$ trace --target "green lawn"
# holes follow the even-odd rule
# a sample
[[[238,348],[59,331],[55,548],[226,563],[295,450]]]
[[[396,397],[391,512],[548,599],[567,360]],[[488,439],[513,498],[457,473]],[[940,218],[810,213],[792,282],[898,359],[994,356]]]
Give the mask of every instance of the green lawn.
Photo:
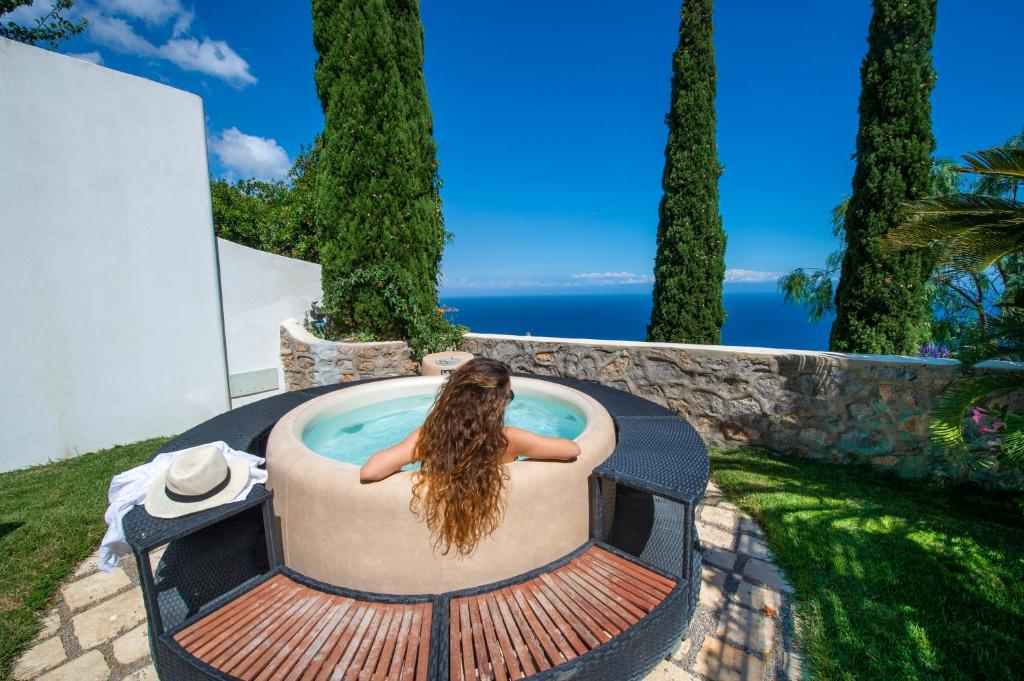
[[[38,629],[37,614],[45,609],[58,584],[81,561],[96,549],[105,530],[103,515],[107,505],[106,494],[110,479],[115,474],[144,462],[167,439],[153,439],[129,445],[121,446],[46,465],[0,474],[0,678],[7,678],[13,660]]]
[[[1024,679],[1024,497],[1019,494],[985,494],[974,488],[942,486],[922,481],[905,481],[864,469],[776,457],[741,449],[712,453],[712,477],[735,504],[761,521],[777,560],[793,583],[802,644],[814,679]]]

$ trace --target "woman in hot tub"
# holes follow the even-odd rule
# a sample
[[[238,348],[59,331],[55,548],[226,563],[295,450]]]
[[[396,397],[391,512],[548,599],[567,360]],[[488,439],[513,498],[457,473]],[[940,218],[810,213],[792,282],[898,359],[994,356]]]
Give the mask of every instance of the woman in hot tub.
[[[399,443],[373,454],[360,469],[361,482],[375,482],[390,476],[406,464],[417,462],[420,468],[414,475],[412,509],[423,517],[444,554],[454,548],[461,554],[471,553],[479,541],[494,531],[501,522],[504,487],[508,476],[504,466],[520,457],[544,460],[569,461],[580,455],[580,448],[573,440],[542,436],[525,430],[504,425],[504,409],[514,397],[508,367],[500,361],[477,358],[466,363],[448,377],[423,425]]]

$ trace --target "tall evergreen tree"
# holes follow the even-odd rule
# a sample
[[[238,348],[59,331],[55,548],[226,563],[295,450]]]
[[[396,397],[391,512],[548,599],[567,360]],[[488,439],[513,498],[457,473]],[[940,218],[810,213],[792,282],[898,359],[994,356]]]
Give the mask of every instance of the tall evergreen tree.
[[[437,280],[443,248],[447,237],[440,206],[438,168],[429,104],[423,74],[423,33],[417,0],[313,0],[314,43],[319,55],[315,73],[317,89],[325,115],[324,145],[319,158],[316,220],[324,238],[321,254],[324,302],[332,337],[358,331],[384,338],[405,338],[421,350],[433,345],[429,337],[448,328],[438,314]]]
[[[722,301],[726,239],[718,206],[718,181],[722,171],[717,157],[715,100],[716,94],[716,70],[713,45],[713,0],[685,0],[682,7],[678,46],[674,54],[670,109],[666,119],[669,130],[662,184],[664,193],[660,204],[652,314],[647,337],[652,341],[718,344],[725,317]]]
[[[931,271],[930,258],[923,252],[894,253],[885,249],[879,237],[898,224],[903,203],[923,197],[930,185],[929,170],[935,144],[931,129],[929,99],[936,78],[930,55],[936,22],[937,0],[874,0],[868,36],[868,51],[861,68],[860,122],[856,146],[856,164],[846,222],[846,249],[836,296],[836,318],[831,331],[830,348],[836,351],[883,354],[915,354],[929,336],[930,311],[926,283]]]

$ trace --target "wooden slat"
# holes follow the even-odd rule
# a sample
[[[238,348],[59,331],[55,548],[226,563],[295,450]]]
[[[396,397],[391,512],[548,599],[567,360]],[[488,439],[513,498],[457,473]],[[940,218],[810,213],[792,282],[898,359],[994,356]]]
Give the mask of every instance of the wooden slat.
[[[419,607],[413,607],[411,614],[410,628],[400,672],[399,681],[412,681],[415,673],[416,661],[416,657],[418,650],[421,620],[421,612]]]
[[[231,608],[231,614],[235,614],[234,618],[229,617],[219,626],[206,626],[206,620],[202,620],[180,634],[180,640],[189,641],[182,644],[190,653],[201,659],[208,660],[226,647],[231,647],[234,641],[246,632],[259,627],[262,622],[275,614],[285,612],[301,594],[299,589],[293,587],[282,590],[271,599],[256,601],[250,604],[252,608],[240,611],[236,608]]]
[[[332,667],[330,677],[331,681],[341,681],[353,660],[358,653],[364,636],[378,613],[372,604],[364,604],[362,615],[358,622],[354,622],[351,627],[351,631],[344,643],[344,648],[337,663]]]
[[[632,617],[619,603],[616,599],[610,598],[602,591],[578,578],[571,570],[564,569],[557,572],[555,576],[566,588],[570,595],[575,592],[576,600],[587,604],[591,608],[588,612],[607,627],[614,627],[613,634],[619,634],[645,613],[640,612],[636,618]]]
[[[469,618],[468,610],[468,606],[463,599],[455,611],[455,616],[460,623],[460,646],[462,655],[464,674],[467,681],[473,681],[475,675],[473,671],[477,668],[478,664],[483,664],[482,660],[478,662],[474,656],[474,645],[472,631],[472,624]]]
[[[397,610],[395,617],[395,624],[393,628],[393,635],[389,635],[386,645],[373,677],[374,681],[383,681],[387,679],[398,679],[401,672],[401,667],[411,619],[411,609],[402,607]]]
[[[449,666],[450,678],[454,681],[466,681],[466,674],[464,673],[462,647],[463,645],[461,619],[458,609],[450,604],[449,611]]]
[[[515,603],[519,608],[541,646],[543,647],[548,659],[553,666],[574,658],[576,653],[572,645],[564,638],[539,606],[530,602],[524,589],[515,589],[510,591]]]
[[[187,648],[193,655],[210,663],[215,666],[223,656],[230,657],[237,651],[239,640],[248,640],[260,634],[260,632],[273,626],[274,622],[290,613],[292,609],[300,607],[302,592],[298,589],[290,589],[284,597],[261,609],[252,609],[251,614],[243,611],[232,624],[224,627],[219,633],[196,640],[194,644]]]
[[[363,631],[350,663],[345,666],[344,677],[345,681],[356,681],[359,672],[370,654],[372,643],[379,630],[385,614],[382,610],[374,607],[372,617],[367,627]]]
[[[418,648],[416,670],[416,681],[426,681],[428,672],[429,656],[430,645],[429,647],[432,618],[432,607],[428,602],[420,605],[421,617],[421,626],[418,644]]]
[[[587,643],[588,647],[593,648],[610,639],[611,635],[606,632],[582,610],[577,608],[571,601],[567,601],[557,588],[549,581],[543,580],[548,575],[542,575],[535,587],[544,594],[547,600],[558,612],[580,637]]]
[[[614,602],[626,620],[626,626],[642,618],[649,610],[638,605],[630,598],[623,593],[621,589],[608,582],[601,579],[587,570],[571,568],[562,573],[573,580],[581,587],[590,591],[602,600]]]
[[[515,619],[531,653],[535,664],[539,670],[546,670],[552,666],[551,660],[556,660],[555,664],[562,662],[557,649],[545,633],[542,641],[535,629],[540,628],[531,624],[531,617],[535,622],[535,617],[532,612],[526,614],[520,606],[511,590],[506,589],[499,593]]]
[[[529,676],[535,674],[537,670],[533,663],[532,652],[528,647],[508,604],[504,600],[502,592],[498,591],[489,595],[489,601],[493,603],[493,608],[497,609],[498,614],[510,639],[515,651],[515,656],[518,661],[524,676]]]
[[[483,628],[481,622],[479,613],[471,599],[464,599],[467,615],[463,620],[464,626],[468,620],[472,636],[477,670],[481,679],[493,679],[494,675],[491,669],[489,658],[484,641]]]
[[[365,661],[361,664],[359,670],[353,676],[360,681],[370,681],[371,673],[377,668],[388,638],[395,621],[395,610],[385,605],[382,609],[382,620],[378,626],[369,646],[369,651]]]
[[[527,583],[523,585],[527,596],[527,602],[541,618],[549,621],[544,623],[551,627],[551,631],[568,642],[574,657],[587,652],[590,648],[577,634],[572,626],[563,618],[559,612],[537,588],[533,583]],[[567,650],[562,649],[562,653],[567,659],[571,659]],[[598,642],[594,641],[595,647]]]
[[[328,596],[323,607],[316,613],[306,618],[306,622],[287,643],[280,648],[278,652],[267,664],[257,677],[255,681],[281,681],[295,665],[297,661],[307,653],[314,654],[318,646],[314,647],[321,631],[334,617],[334,613],[342,604],[339,598],[332,596]]]
[[[499,646],[491,617],[483,596],[476,596],[471,607],[475,606],[479,613],[487,651],[491,665],[491,671],[496,681],[508,681],[508,675],[503,657]]]
[[[255,611],[262,609],[267,603],[271,603],[285,596],[290,590],[288,581],[280,575],[276,575],[267,581],[243,595],[231,603],[232,608],[222,608],[212,613],[194,625],[176,635],[175,640],[184,647],[191,645],[195,641],[207,635],[212,631],[220,631],[233,620],[232,615],[235,608],[244,608]]]
[[[225,640],[220,642],[216,649],[207,653],[201,650],[192,653],[207,662],[212,666],[225,671],[231,670],[251,653],[264,645],[267,636],[271,636],[298,611],[311,604],[312,599],[299,592],[284,605],[278,613],[272,613],[249,630],[235,633]],[[245,645],[239,646],[239,642]]]
[[[615,586],[623,595],[627,595],[633,602],[647,610],[653,609],[660,601],[662,597],[659,592],[652,587],[648,587],[637,581],[630,579],[607,565],[585,555],[579,563],[584,566],[595,576]]]
[[[252,654],[239,658],[236,664],[225,670],[229,673],[240,678],[253,679],[296,632],[303,622],[308,619],[307,614],[312,617],[319,610],[324,600],[317,594],[307,598],[302,606],[291,614],[289,618],[271,631],[266,633],[265,637],[258,639],[258,647]]]
[[[331,652],[325,664],[315,677],[315,681],[324,681],[331,679],[338,681],[343,673],[345,668],[341,662],[348,659],[355,654],[355,648],[358,644],[359,631],[367,626],[372,618],[373,611],[369,604],[362,603],[357,609],[353,617],[348,623],[343,634]]]
[[[354,600],[345,598],[340,601],[332,613],[331,617],[311,645],[297,661],[295,665],[284,681],[296,681],[300,678],[315,678],[323,664],[328,653],[336,642],[343,632],[344,624],[350,619],[353,608]]]
[[[606,551],[592,552],[592,556],[619,569],[619,571],[627,573],[636,578],[659,589],[662,593],[667,594],[675,586],[673,582],[651,571],[629,562],[622,558]]]
[[[450,606],[450,681],[473,681],[519,679],[559,665],[601,645],[640,621],[676,587],[674,582],[597,547],[592,547],[565,565],[527,581],[483,594],[452,599]]]
[[[568,579],[563,569],[549,575],[551,581],[555,583],[568,598],[575,603],[582,617],[583,612],[608,635],[615,636],[629,626],[629,622],[619,616],[613,607],[614,604],[603,603],[593,594],[588,590],[579,588],[572,580]]]
[[[508,675],[512,679],[518,679],[524,676],[518,656],[513,648],[512,641],[503,619],[492,594],[485,594],[481,597],[485,604],[491,619]]]

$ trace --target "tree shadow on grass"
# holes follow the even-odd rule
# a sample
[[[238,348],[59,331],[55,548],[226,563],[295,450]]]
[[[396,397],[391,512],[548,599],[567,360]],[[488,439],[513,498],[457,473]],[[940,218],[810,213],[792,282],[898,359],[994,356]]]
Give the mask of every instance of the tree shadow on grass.
[[[716,479],[733,501],[761,520],[777,560],[795,587],[804,648],[817,679],[972,678],[1014,678],[1024,667],[1024,645],[1018,633],[1024,630],[1024,525],[1019,510],[1019,494],[984,495],[977,490],[906,481],[849,467],[779,460],[747,452],[716,455],[713,466]]]
[[[20,522],[14,522],[10,523],[0,523],[0,541],[2,541],[5,537],[24,525],[24,523]]]

